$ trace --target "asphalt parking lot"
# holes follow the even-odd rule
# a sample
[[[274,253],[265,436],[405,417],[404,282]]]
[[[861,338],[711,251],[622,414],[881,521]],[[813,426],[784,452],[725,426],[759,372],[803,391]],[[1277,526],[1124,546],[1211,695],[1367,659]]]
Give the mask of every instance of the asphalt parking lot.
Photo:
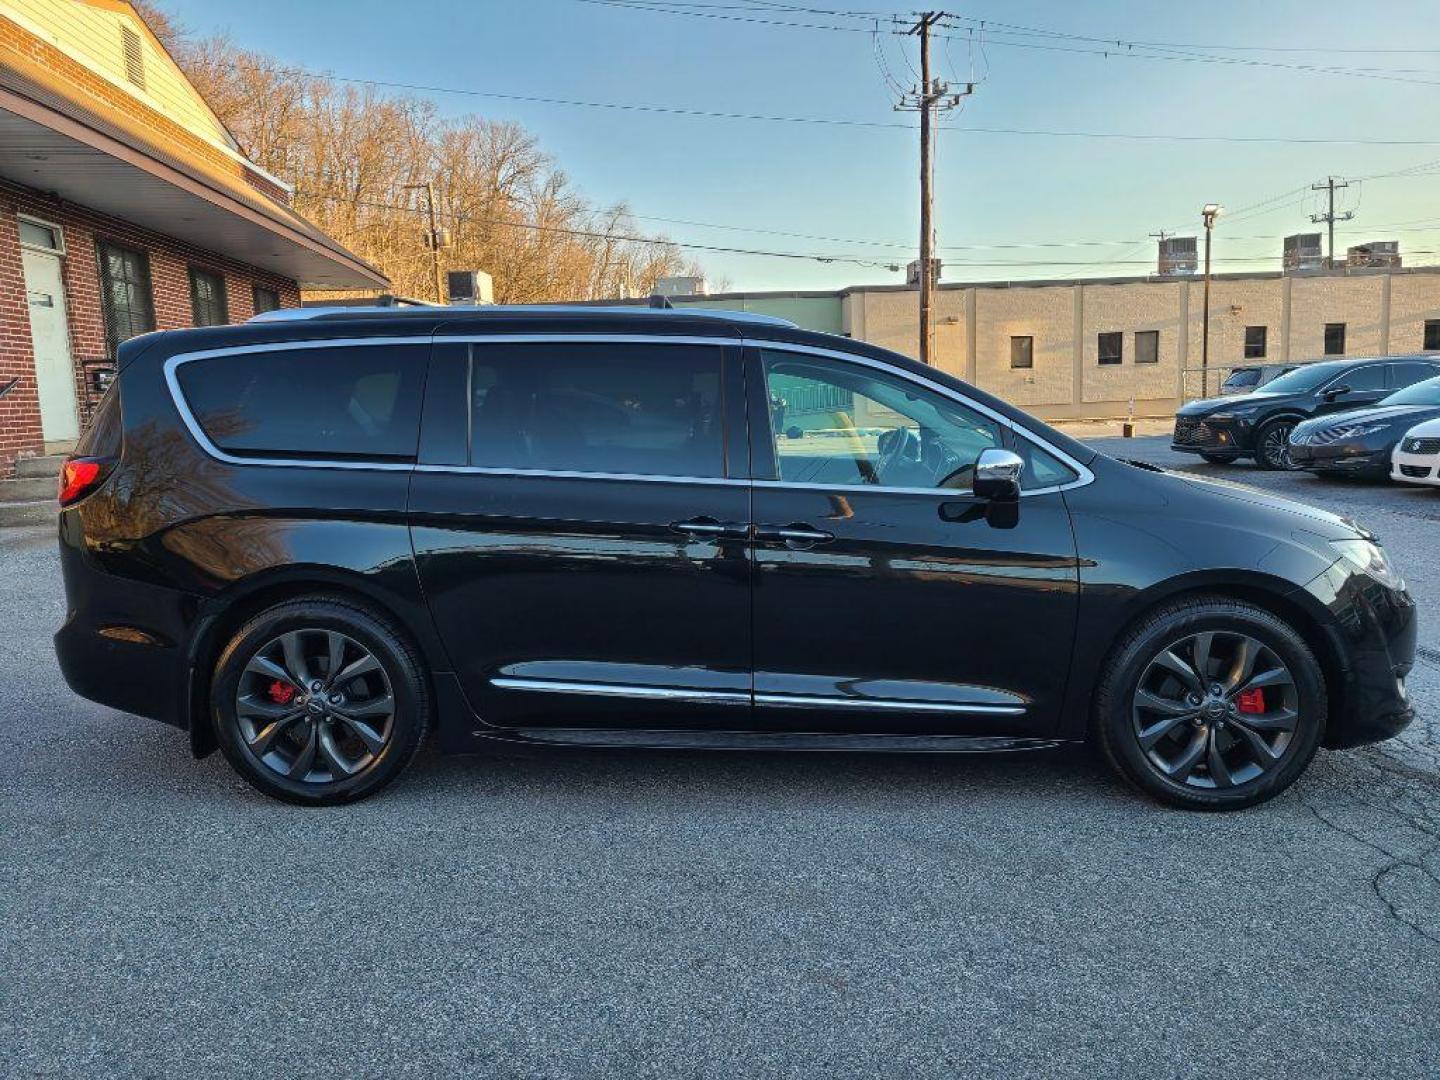
[[[1221,470],[1170,454],[1163,439],[1103,440],[1102,449],[1228,476],[1349,513],[1382,534],[1427,615],[1413,687],[1423,717],[1400,740],[1356,751],[1324,752],[1293,790],[1255,811],[1219,817],[1162,809],[1121,787],[1079,750],[981,758],[572,752],[533,757],[421,758],[406,779],[366,804],[307,811],[256,796],[217,757],[192,762],[183,733],[78,700],[61,683],[48,639],[64,614],[52,535],[46,529],[0,531],[0,704],[5,750],[0,756],[0,880],[6,932],[0,955],[0,1058],[13,1076],[1054,1076],[1434,1076],[1440,1044],[1440,492],[1336,483],[1238,466]]]

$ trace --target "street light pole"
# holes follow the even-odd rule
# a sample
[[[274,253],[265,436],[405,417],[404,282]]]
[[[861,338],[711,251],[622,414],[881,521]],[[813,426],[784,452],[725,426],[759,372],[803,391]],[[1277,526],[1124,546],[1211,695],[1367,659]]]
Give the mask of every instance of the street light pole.
[[[1208,380],[1209,354],[1211,262],[1212,235],[1215,221],[1223,209],[1219,204],[1206,204],[1201,211],[1205,230],[1204,276],[1202,329],[1202,377],[1201,398],[1209,394]]]

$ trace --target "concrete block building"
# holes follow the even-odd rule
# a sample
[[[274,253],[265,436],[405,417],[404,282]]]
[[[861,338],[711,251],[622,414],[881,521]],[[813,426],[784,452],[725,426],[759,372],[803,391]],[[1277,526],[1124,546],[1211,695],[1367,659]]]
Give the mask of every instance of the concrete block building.
[[[15,460],[65,448],[75,439],[94,404],[120,341],[151,330],[243,321],[259,310],[298,305],[300,288],[384,289],[386,277],[314,227],[290,207],[290,188],[250,161],[129,4],[122,0],[0,0],[0,477],[11,475]]]

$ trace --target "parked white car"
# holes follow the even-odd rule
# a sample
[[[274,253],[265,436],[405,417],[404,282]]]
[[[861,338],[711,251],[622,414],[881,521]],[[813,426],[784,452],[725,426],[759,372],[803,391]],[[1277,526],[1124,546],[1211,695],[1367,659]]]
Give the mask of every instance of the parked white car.
[[[1392,479],[1406,483],[1423,484],[1440,487],[1440,419],[1432,419],[1412,427],[1397,444],[1392,454]]]

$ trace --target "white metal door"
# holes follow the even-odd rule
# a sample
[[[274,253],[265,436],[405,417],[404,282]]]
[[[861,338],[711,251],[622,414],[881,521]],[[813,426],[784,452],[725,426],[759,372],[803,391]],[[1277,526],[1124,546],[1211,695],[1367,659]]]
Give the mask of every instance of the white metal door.
[[[60,256],[26,248],[23,252],[23,263],[34,354],[43,439],[48,442],[77,439],[79,433],[73,365],[69,342],[67,318]]]

